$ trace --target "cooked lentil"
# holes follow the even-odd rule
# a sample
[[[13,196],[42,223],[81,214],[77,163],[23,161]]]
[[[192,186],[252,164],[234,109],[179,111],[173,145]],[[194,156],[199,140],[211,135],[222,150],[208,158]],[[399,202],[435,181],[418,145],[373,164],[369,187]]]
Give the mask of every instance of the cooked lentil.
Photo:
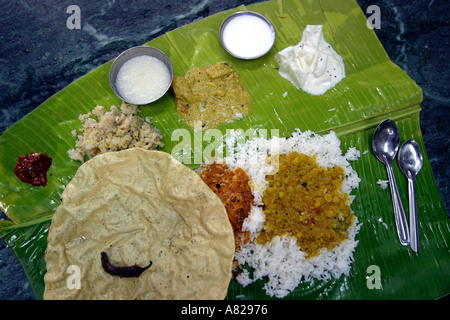
[[[321,248],[333,249],[340,242],[346,238],[347,231],[353,220],[353,215],[350,206],[349,194],[340,191],[345,175],[343,168],[335,167],[325,169],[317,166],[315,158],[295,152],[285,155],[280,155],[279,162],[279,169],[277,173],[266,177],[269,184],[263,195],[264,211],[266,217],[265,228],[258,237],[257,241],[263,244],[271,240],[274,236],[279,235],[291,234],[297,238],[297,243],[301,250],[308,254],[308,258],[318,255]]]

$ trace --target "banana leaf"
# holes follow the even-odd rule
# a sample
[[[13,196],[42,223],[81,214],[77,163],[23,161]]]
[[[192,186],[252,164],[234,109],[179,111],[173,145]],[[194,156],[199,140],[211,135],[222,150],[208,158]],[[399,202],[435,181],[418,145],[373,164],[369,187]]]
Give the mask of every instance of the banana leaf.
[[[207,65],[227,60],[241,76],[253,97],[253,112],[243,119],[218,127],[224,134],[229,129],[279,129],[279,136],[289,136],[296,128],[324,134],[332,130],[340,136],[343,153],[350,147],[356,147],[361,153],[360,159],[351,163],[361,179],[360,187],[353,192],[355,199],[351,207],[362,224],[350,274],[327,282],[316,280],[301,283],[286,299],[436,299],[450,292],[449,220],[435,182],[421,135],[419,117],[422,99],[422,89],[390,60],[373,30],[366,27],[366,17],[354,0],[278,0],[243,6],[213,15],[167,33],[145,44],[161,49],[171,58],[175,75],[184,75],[191,67]],[[0,234],[14,251],[22,264],[38,299],[42,299],[44,290],[43,277],[46,271],[44,256],[47,235],[53,212],[58,207],[61,193],[81,164],[68,158],[67,150],[74,147],[75,143],[70,131],[82,127],[77,115],[89,112],[97,105],[109,106],[122,104],[110,87],[108,77],[111,61],[81,78],[56,94],[11,127],[0,138],[0,207],[11,220],[0,221]],[[395,231],[392,205],[389,189],[381,189],[376,181],[387,179],[385,168],[374,156],[371,149],[371,139],[376,126],[387,117],[396,121],[401,133],[401,140],[416,139],[424,154],[424,165],[416,180],[421,248],[418,254],[400,245]],[[300,41],[303,30],[307,24],[323,24],[326,39],[344,59],[347,77],[322,96],[312,96],[296,88],[278,74],[275,53]],[[277,34],[275,45],[267,55],[250,61],[236,59],[226,53],[219,42],[219,29],[223,20],[232,13],[241,10],[252,10],[263,14],[274,24]],[[151,116],[154,125],[159,128],[164,136],[162,151],[171,153],[180,141],[171,134],[178,128],[187,129],[194,137],[194,133],[176,114],[173,94],[169,93],[157,102],[141,107],[141,116]],[[46,187],[35,187],[22,183],[14,174],[14,168],[19,156],[32,152],[42,152],[52,156],[53,164],[49,171],[49,181]],[[260,280],[244,288],[232,280],[227,299],[270,299],[263,291],[264,280]],[[407,184],[396,163],[393,164],[400,192],[407,213]],[[378,266],[381,288],[371,288],[371,266]],[[208,139],[203,139],[199,146],[192,142],[192,150],[205,148]],[[186,161],[186,166],[195,167],[194,161]]]

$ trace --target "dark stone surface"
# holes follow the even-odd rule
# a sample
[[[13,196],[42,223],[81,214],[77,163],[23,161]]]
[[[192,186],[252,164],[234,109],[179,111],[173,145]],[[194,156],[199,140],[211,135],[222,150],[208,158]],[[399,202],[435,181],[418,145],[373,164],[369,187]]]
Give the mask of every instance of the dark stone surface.
[[[0,2],[0,112],[0,134],[55,93],[95,68],[112,59],[127,48],[147,42],[171,30],[218,12],[236,7],[242,4],[247,5],[262,1],[210,0],[89,1],[85,0],[69,1],[39,1],[11,0]],[[447,166],[449,156],[449,124],[448,107],[450,99],[448,61],[450,30],[449,22],[450,8],[448,0],[357,0],[363,11],[370,5],[378,5],[381,11],[381,28],[375,31],[391,59],[405,71],[424,90],[423,110],[421,114],[421,127],[427,151],[437,184],[448,212],[450,202],[448,186],[449,170]],[[34,293],[16,256],[4,241],[0,239],[0,299],[35,299]],[[69,30],[66,25],[68,6],[74,4],[80,6],[82,30]]]

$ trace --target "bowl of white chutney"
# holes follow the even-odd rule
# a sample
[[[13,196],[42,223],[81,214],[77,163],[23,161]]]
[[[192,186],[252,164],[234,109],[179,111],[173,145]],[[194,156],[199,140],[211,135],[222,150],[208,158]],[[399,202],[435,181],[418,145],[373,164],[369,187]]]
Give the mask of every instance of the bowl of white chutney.
[[[117,96],[125,102],[136,105],[145,105],[160,99],[169,89],[172,83],[173,77],[173,66],[168,56],[162,51],[156,48],[148,46],[136,46],[128,49],[115,58],[110,69],[109,78],[111,87]]]
[[[246,60],[255,59],[263,56],[270,51],[274,44],[276,37],[276,32],[272,23],[262,14],[252,11],[239,11],[232,14],[225,19],[221,25],[219,33],[220,33],[220,41],[225,50],[234,57]]]

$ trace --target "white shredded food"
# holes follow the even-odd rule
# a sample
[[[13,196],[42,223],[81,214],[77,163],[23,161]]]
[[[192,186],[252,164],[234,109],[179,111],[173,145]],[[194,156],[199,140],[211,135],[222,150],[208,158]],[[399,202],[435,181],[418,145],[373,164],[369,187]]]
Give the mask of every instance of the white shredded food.
[[[382,189],[386,189],[389,185],[389,181],[387,180],[383,180],[379,179],[377,182],[377,183]]]
[[[346,176],[340,191],[350,194],[350,202],[355,198],[349,193],[359,186],[360,179],[348,161],[356,161],[360,156],[360,152],[352,147],[343,156],[340,146],[340,141],[334,132],[322,136],[309,131],[303,132],[296,130],[290,138],[273,137],[269,139],[258,137],[241,144],[235,144],[239,137],[231,131],[227,131],[226,143],[229,147],[235,145],[232,154],[225,157],[226,163],[232,168],[240,167],[247,172],[255,199],[251,212],[243,225],[243,229],[251,232],[251,241],[247,244],[242,246],[235,256],[240,265],[247,265],[253,269],[252,277],[246,268],[235,278],[241,285],[246,286],[259,279],[267,279],[264,288],[267,295],[279,298],[284,297],[294,290],[301,281],[309,281],[313,278],[327,280],[349,274],[353,260],[353,253],[358,243],[355,237],[361,227],[356,216],[345,240],[337,245],[333,250],[323,249],[318,255],[307,260],[306,255],[297,245],[295,237],[287,236],[276,236],[268,243],[264,245],[257,243],[255,239],[264,226],[265,217],[262,208],[262,199],[263,193],[268,184],[264,177],[276,168],[276,161],[267,161],[267,155],[282,154],[287,154],[293,151],[316,157],[317,164],[324,168],[339,166],[343,168]]]
[[[118,151],[128,149],[134,147],[139,147],[148,150],[152,150],[158,147],[163,147],[162,136],[157,128],[152,125],[150,117],[142,118],[138,116],[139,110],[136,105],[122,103],[120,109],[113,105],[108,112],[103,106],[96,106],[90,113],[78,115],[83,125],[82,129],[72,131],[72,135],[77,138],[75,149],[69,149],[68,154],[71,159],[83,162],[85,157],[91,158],[98,154],[114,151]]]

